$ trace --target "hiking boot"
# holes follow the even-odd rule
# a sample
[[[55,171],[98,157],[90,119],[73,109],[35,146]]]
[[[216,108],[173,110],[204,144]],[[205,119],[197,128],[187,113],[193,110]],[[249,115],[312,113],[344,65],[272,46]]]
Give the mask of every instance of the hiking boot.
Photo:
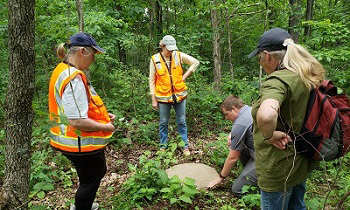
[[[188,148],[184,148],[186,149],[183,149],[183,154],[186,156],[190,156],[191,154]]]
[[[91,209],[92,210],[97,210],[99,206],[99,204],[97,203],[93,203]],[[71,204],[70,209],[71,210],[76,210],[75,204]]]

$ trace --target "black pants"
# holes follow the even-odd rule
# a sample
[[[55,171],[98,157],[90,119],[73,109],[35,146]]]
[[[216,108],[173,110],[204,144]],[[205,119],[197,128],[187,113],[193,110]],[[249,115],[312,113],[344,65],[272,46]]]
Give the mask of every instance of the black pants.
[[[74,165],[77,171],[79,179],[79,186],[75,196],[75,202],[76,210],[90,210],[91,208],[101,181],[105,174],[107,170],[105,157],[104,150],[102,150],[97,153],[81,156],[79,156],[64,154]]]

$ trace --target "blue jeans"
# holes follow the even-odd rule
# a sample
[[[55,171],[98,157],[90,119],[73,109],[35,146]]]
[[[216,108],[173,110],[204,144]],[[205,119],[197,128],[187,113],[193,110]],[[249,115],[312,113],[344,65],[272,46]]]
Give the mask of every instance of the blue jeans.
[[[262,210],[306,210],[306,206],[304,201],[304,197],[306,190],[306,181],[303,182],[293,187],[289,188],[288,188],[286,192],[268,192],[261,190],[261,200]]]
[[[186,119],[186,99],[182,101],[181,102],[172,104],[158,103],[160,118],[159,124],[159,128],[160,140],[161,148],[163,148],[167,147],[168,129],[168,125],[170,114],[171,107],[173,106],[176,114],[176,118],[178,131],[181,136],[182,140],[184,141],[185,145],[183,148],[188,148],[187,128]]]

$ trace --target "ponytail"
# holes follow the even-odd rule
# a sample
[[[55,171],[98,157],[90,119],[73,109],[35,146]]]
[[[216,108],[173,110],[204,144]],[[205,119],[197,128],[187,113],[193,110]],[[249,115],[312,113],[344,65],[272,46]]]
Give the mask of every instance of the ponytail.
[[[306,50],[305,48],[298,44],[295,44],[292,39],[286,39],[283,44],[283,45],[287,47],[287,50],[283,50],[273,51],[269,53],[276,58],[274,59],[281,61],[280,66],[281,68],[285,68],[299,75],[302,81],[309,90],[318,86],[321,85],[324,79],[324,75],[325,71],[321,63]]]
[[[287,50],[285,55],[283,59],[283,65],[289,70],[298,74],[303,82],[309,90],[318,86],[321,85],[324,79],[324,75],[325,71],[321,63],[304,48],[300,45],[292,43],[287,45]]]
[[[64,60],[66,58],[66,54],[65,45],[66,45],[65,43],[61,43],[61,45],[60,43],[57,49],[57,56],[62,60]]]

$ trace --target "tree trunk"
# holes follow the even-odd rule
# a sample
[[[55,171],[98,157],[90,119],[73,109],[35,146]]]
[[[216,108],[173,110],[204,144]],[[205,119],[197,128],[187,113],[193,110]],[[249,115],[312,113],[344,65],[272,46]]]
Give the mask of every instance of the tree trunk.
[[[213,4],[214,8],[211,11],[211,20],[213,32],[213,50],[214,70],[214,85],[215,89],[219,91],[220,89],[221,81],[222,77],[221,62],[220,43],[219,23],[218,19],[217,8],[216,10],[217,5],[217,1],[215,0],[213,0],[214,6]]]
[[[289,27],[288,31],[291,35],[294,41],[297,42],[299,41],[299,33],[296,29],[300,22],[300,4],[298,0],[289,0],[289,4],[290,4],[292,10],[292,14],[289,17]]]
[[[313,10],[314,0],[307,0],[306,15],[306,21],[312,20],[313,18]],[[304,34],[306,36],[310,36],[311,34],[311,25],[307,24],[305,27]]]
[[[231,75],[231,79],[234,80],[234,69],[232,59],[232,51],[231,36],[230,19],[230,15],[228,11],[228,9],[226,9],[226,24],[228,36],[227,38],[228,42],[228,53],[230,69]]]
[[[35,75],[35,59],[34,36],[35,29],[34,16],[35,0],[8,0],[9,11],[8,32],[9,41],[8,45],[9,53],[9,80],[5,104],[5,142],[6,146],[5,161],[5,179],[0,194],[0,209],[28,209],[28,203],[30,168],[32,127],[34,114],[32,107],[32,102],[34,93]]]
[[[84,32],[84,22],[83,7],[83,1],[81,0],[76,0],[76,5],[78,14],[79,30],[80,32]]]
[[[157,36],[159,40],[160,40],[163,35],[163,29],[162,12],[162,8],[159,2],[161,0],[156,0],[155,5],[156,22]]]
[[[149,0],[149,5],[150,5],[148,10],[149,20],[149,44],[148,55],[150,55],[154,53],[153,46],[154,42],[153,44],[153,35],[152,31],[153,33],[154,17],[154,0]]]
[[[119,57],[120,62],[124,64],[125,66],[127,63],[126,52],[125,48],[122,45],[120,40],[118,38],[117,41],[117,45],[118,49]],[[118,12],[122,14],[122,7],[118,2],[117,5],[115,7]],[[122,29],[122,26],[118,26],[118,27]]]
[[[124,47],[122,46],[120,41],[118,40],[117,39],[117,43],[119,54],[120,62],[124,64],[125,65],[127,64],[126,51]]]

